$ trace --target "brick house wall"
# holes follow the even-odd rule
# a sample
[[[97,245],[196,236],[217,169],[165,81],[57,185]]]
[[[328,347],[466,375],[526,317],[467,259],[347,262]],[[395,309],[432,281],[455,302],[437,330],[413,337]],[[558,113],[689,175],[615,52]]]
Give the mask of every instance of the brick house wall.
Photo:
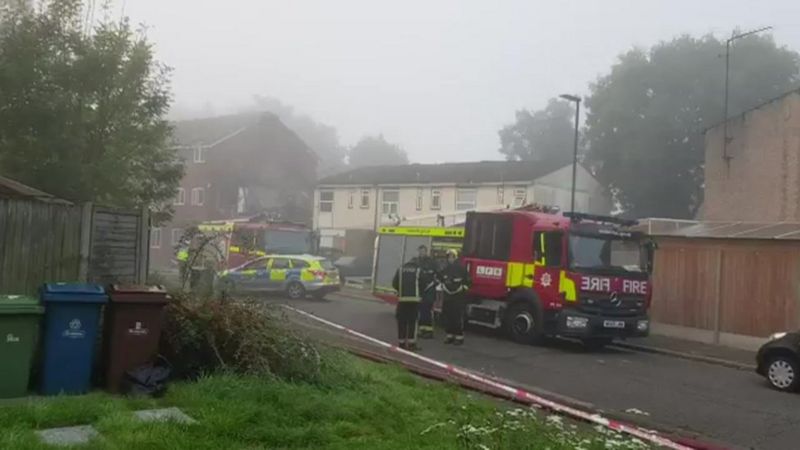
[[[795,91],[729,120],[728,125],[728,162],[723,156],[723,126],[719,125],[706,131],[705,168],[705,194],[702,220],[775,222],[780,221],[800,221],[800,93]]]

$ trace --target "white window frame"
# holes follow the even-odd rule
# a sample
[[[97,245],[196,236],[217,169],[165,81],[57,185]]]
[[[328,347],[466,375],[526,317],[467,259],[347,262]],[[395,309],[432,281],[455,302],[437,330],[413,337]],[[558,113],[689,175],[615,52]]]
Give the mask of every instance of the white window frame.
[[[399,189],[387,189],[382,191],[382,195],[381,210],[383,215],[398,214],[399,210],[399,203],[400,193]],[[393,201],[389,200],[386,200],[386,193],[392,194],[396,194],[397,200]]]
[[[361,191],[360,198],[360,208],[363,209],[368,209],[370,206],[370,190],[366,189],[362,189]]]
[[[357,191],[353,190],[348,191],[348,196],[347,207],[348,209],[352,209],[354,208],[354,204],[355,196]]]
[[[173,205],[176,206],[181,206],[185,205],[185,189],[181,187],[180,186],[177,190]]]
[[[335,194],[333,190],[321,190],[319,196],[319,213],[332,213],[334,209]],[[330,200],[323,200],[323,195],[330,194]],[[323,204],[331,206],[328,211],[323,210]]]
[[[191,192],[191,204],[194,206],[204,206],[205,200],[205,188],[201,187],[194,187]]]
[[[417,191],[416,196],[416,200],[415,204],[416,208],[417,211],[421,211],[423,208],[423,198],[424,192],[422,188],[418,188]]]
[[[430,210],[440,210],[441,206],[442,192],[440,188],[432,188],[431,191]]]
[[[180,244],[182,238],[184,234],[184,230],[180,228],[173,228],[171,231],[171,245],[174,247]]]
[[[161,227],[152,227],[150,230],[150,248],[155,249],[161,249]]]
[[[456,198],[455,209],[459,211],[466,211],[475,210],[477,207],[477,188],[456,188]],[[474,196],[472,202],[467,202],[460,198],[462,194],[467,194],[465,193],[469,193]]]
[[[523,186],[515,186],[513,189],[513,207],[520,207],[524,206],[527,200],[527,188]]]
[[[205,163],[206,161],[205,156],[206,148],[202,146],[198,146],[193,149],[193,162],[199,164]]]

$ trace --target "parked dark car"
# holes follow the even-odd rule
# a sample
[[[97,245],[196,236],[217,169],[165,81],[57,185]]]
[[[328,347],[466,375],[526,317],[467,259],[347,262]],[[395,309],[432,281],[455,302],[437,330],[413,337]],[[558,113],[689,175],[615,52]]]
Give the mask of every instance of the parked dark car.
[[[765,377],[773,388],[786,392],[796,392],[800,387],[800,331],[796,332],[782,332],[773,334],[767,343],[760,348],[756,357],[757,366],[756,372]]]

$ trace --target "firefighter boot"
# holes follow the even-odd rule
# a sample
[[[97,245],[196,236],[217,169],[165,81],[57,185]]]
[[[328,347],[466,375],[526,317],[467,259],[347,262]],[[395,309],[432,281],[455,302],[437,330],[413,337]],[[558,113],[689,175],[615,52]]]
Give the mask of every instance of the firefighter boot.
[[[434,337],[434,331],[432,326],[422,325],[420,326],[419,327],[419,338],[424,339],[433,339]]]

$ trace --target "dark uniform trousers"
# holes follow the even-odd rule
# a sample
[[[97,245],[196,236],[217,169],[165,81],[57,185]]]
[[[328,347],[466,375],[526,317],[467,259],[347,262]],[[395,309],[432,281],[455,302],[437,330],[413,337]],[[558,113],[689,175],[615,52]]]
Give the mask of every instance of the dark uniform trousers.
[[[420,330],[430,336],[434,331],[434,314],[433,310],[436,297],[436,289],[432,285],[429,289],[423,292],[419,306],[419,320]]]
[[[442,312],[444,321],[445,331],[448,336],[452,336],[458,339],[463,339],[464,325],[464,319],[466,308],[466,302],[465,295],[463,292],[454,295],[444,294]]]
[[[419,301],[406,300],[402,300],[397,303],[396,312],[396,316],[398,327],[398,337],[400,342],[405,342],[414,343],[417,337],[417,326],[419,311]]]

